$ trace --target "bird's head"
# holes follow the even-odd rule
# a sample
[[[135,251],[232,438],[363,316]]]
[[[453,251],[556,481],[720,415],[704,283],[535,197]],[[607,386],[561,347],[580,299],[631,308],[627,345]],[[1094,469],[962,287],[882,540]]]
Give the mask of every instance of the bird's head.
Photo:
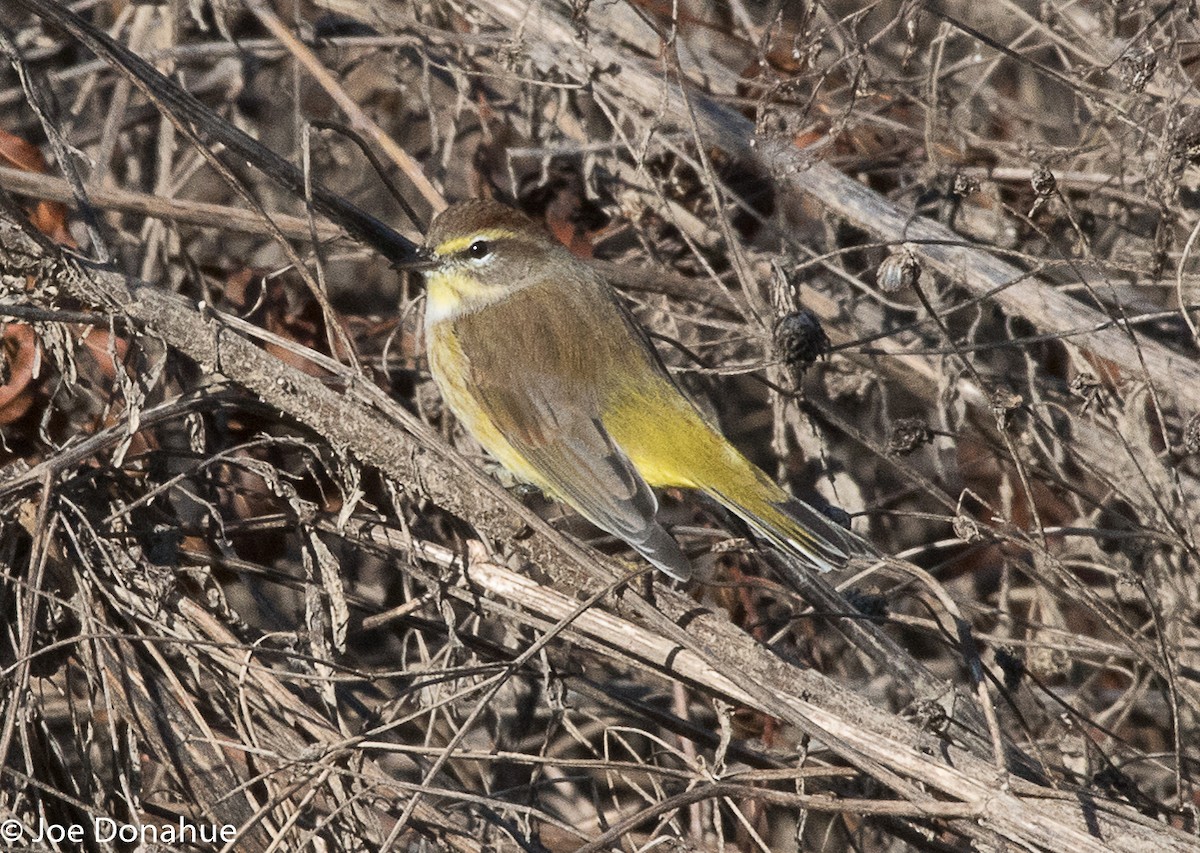
[[[545,229],[521,212],[502,203],[487,199],[475,199],[452,205],[437,216],[431,224],[418,261],[405,267],[425,272],[429,298],[426,316],[427,324],[447,319],[496,301],[514,291],[552,276],[560,264],[571,264],[575,259]]]
[[[500,202],[487,199],[475,199],[452,205],[437,216],[430,225],[423,250],[424,261],[421,265],[428,274],[456,274],[472,276],[485,286],[508,287],[528,277],[539,264],[552,263],[566,253],[565,249],[540,225],[521,212]]]

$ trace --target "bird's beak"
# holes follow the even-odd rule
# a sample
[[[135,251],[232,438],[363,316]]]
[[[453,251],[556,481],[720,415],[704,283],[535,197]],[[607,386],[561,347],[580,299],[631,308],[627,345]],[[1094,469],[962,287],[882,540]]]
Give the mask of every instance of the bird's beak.
[[[437,267],[437,261],[429,250],[424,247],[417,247],[409,258],[393,262],[393,267],[398,270],[424,272]]]

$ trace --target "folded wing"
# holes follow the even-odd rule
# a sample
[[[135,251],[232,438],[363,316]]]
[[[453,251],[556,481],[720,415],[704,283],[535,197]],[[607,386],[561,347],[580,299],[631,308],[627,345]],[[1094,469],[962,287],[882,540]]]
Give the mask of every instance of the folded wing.
[[[655,495],[602,425],[596,406],[565,388],[560,380],[545,375],[532,379],[527,376],[522,382],[476,383],[476,395],[493,423],[528,465],[532,466],[555,496],[566,501],[591,523],[628,543],[655,566],[674,578],[685,580],[691,576],[691,565],[671,535],[656,521],[657,502]]]

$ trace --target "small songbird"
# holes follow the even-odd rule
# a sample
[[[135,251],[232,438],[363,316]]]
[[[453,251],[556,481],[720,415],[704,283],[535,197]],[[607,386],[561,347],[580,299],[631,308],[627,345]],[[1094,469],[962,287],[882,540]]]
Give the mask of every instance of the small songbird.
[[[478,442],[518,478],[569,504],[592,524],[621,539],[671,577],[686,580],[693,568],[674,538],[656,521],[657,501],[651,486],[699,489],[745,521],[774,546],[823,572],[855,555],[875,554],[866,542],[787,493],[733,447],[681,392],[666,370],[645,333],[605,280],[527,216],[499,202],[477,199],[450,206],[431,223],[421,260],[407,267],[425,272],[427,288],[425,323],[429,366],[447,404]]]

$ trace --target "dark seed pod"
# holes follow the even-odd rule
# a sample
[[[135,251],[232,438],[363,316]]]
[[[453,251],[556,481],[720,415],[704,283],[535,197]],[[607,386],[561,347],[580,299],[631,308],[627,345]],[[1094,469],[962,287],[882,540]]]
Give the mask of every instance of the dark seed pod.
[[[777,320],[774,330],[774,339],[776,350],[784,363],[793,368],[807,368],[829,351],[831,343],[816,314],[806,308],[787,314]]]
[[[995,648],[994,655],[996,664],[1001,668],[1006,689],[1011,692],[1017,688],[1026,672],[1024,660],[1014,650],[1003,647]]]
[[[918,418],[904,418],[897,421],[889,438],[888,445],[889,452],[901,455],[910,453],[930,442],[934,436],[925,422]]]
[[[1057,181],[1050,169],[1043,165],[1039,165],[1035,170],[1031,179],[1031,185],[1034,191],[1039,198],[1045,198],[1054,194],[1057,189]]]

